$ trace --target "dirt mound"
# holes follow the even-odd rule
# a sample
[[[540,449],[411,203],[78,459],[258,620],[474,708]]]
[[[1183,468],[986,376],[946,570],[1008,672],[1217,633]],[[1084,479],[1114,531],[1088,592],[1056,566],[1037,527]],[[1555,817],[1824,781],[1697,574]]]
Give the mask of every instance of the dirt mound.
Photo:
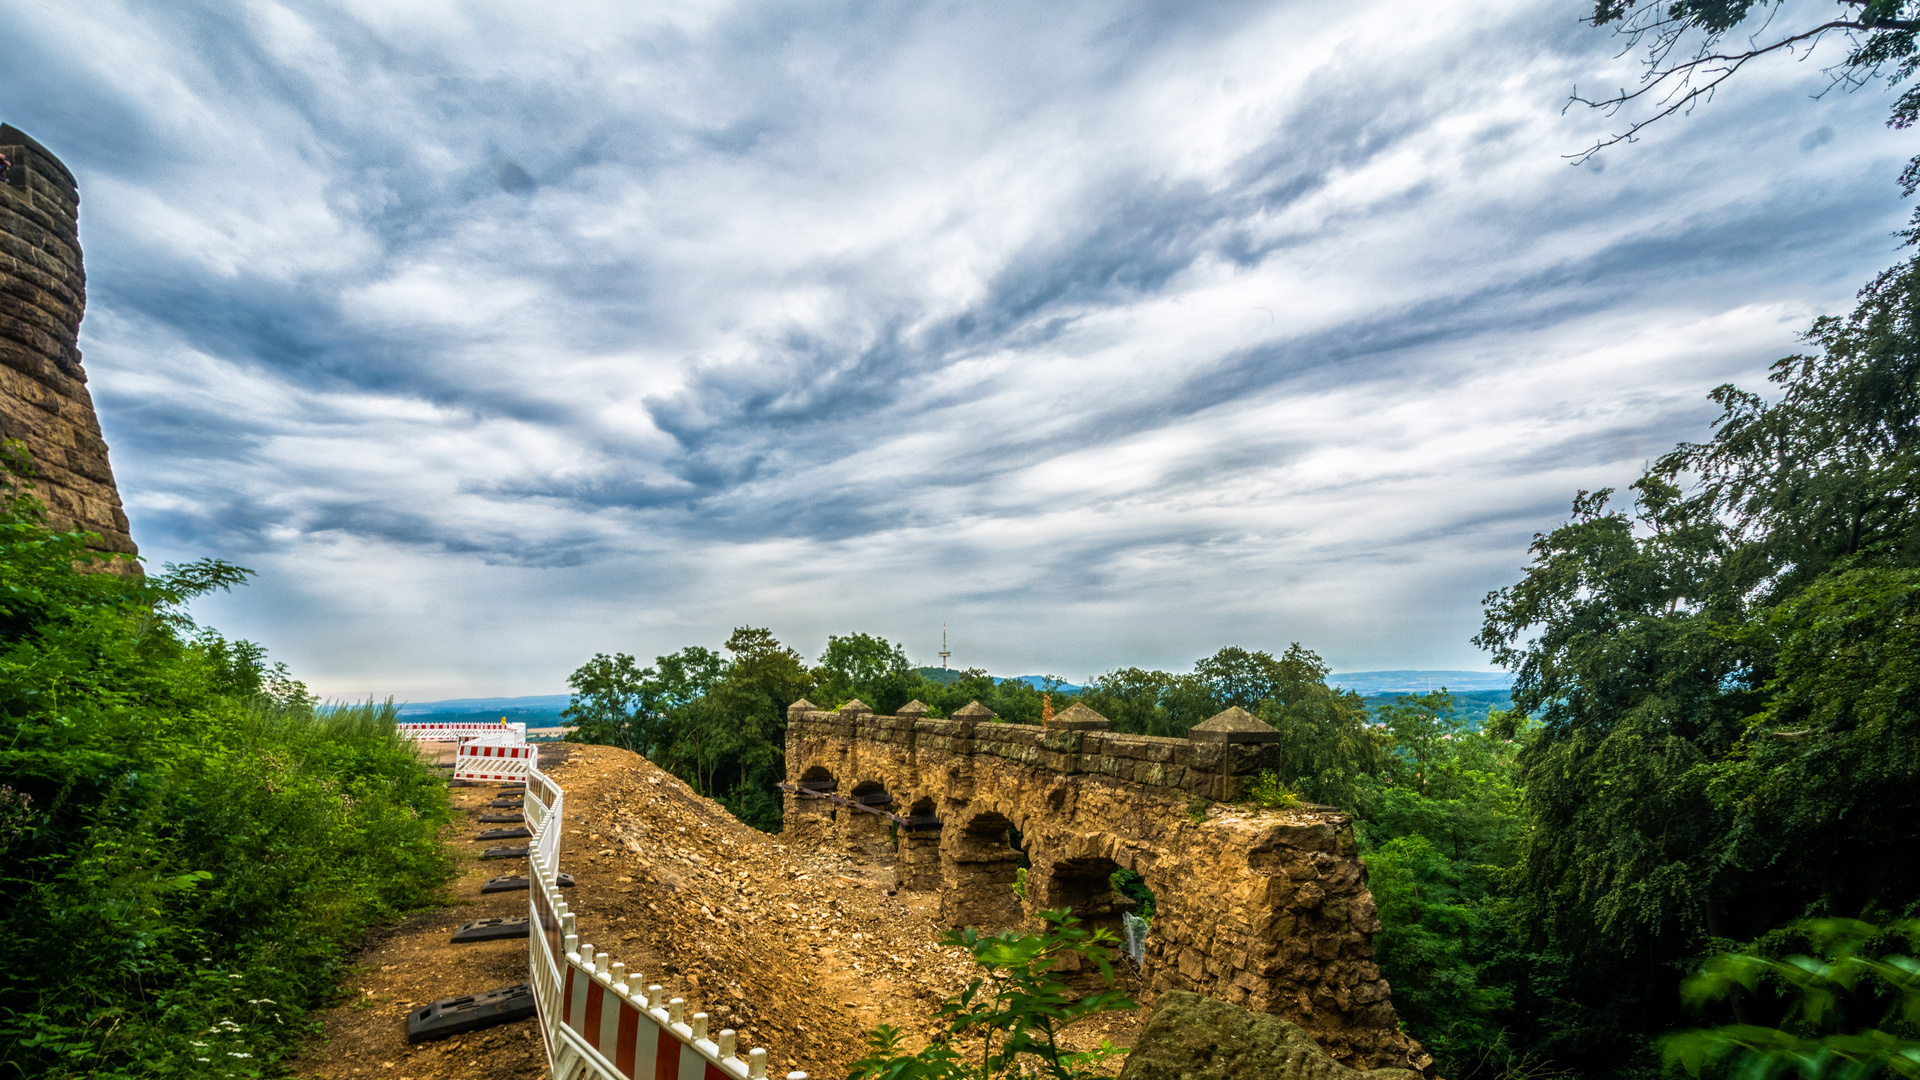
[[[712,1029],[735,1028],[741,1047],[766,1046],[771,1076],[802,1069],[818,1080],[837,1080],[863,1051],[862,1033],[885,1022],[904,1029],[916,1048],[938,1029],[931,1018],[938,1001],[962,989],[977,970],[964,950],[940,948],[935,893],[892,894],[896,873],[886,860],[829,848],[794,845],[741,824],[720,807],[637,755],[610,747],[544,744],[540,766],[566,789],[562,866],[578,883],[567,895],[581,939],[628,965],[629,972],[712,1015]],[[463,865],[453,907],[419,915],[367,942],[357,959],[354,1002],[325,1013],[326,1039],[295,1067],[297,1074],[331,1080],[511,1080],[543,1076],[545,1063],[535,1026],[526,1021],[416,1048],[404,1043],[404,1018],[409,1006],[526,980],[526,940],[455,946],[447,940],[454,924],[478,918],[526,914],[525,892],[478,895],[485,877],[524,872],[523,862],[479,862],[471,817],[445,834]],[[1133,1013],[1075,1025],[1072,1048],[1086,1049],[1106,1038],[1125,1046],[1140,1022]],[[454,791],[456,807],[475,816],[499,793],[490,785]]]
[[[543,768],[567,790],[562,863],[579,881],[570,902],[582,942],[592,943],[656,983],[713,1017],[713,1026],[737,1028],[741,1044],[768,1047],[771,1072],[799,1069],[821,1078],[844,1076],[846,1063],[860,1056],[862,1032],[884,1022],[924,1035],[933,1032],[929,1019],[937,1001],[963,987],[976,969],[964,950],[940,948],[929,899],[894,895],[892,868],[862,865],[840,852],[797,848],[742,824],[676,778],[634,754],[608,747],[578,746]]]

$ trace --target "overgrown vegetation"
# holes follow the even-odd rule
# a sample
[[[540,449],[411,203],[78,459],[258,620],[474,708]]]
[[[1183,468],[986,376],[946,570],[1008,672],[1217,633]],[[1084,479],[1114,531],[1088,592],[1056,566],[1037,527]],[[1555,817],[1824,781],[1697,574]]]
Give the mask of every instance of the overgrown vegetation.
[[[1059,1036],[1072,1023],[1100,1013],[1137,1007],[1127,996],[1112,988],[1083,993],[1075,991],[1053,972],[1069,956],[1095,965],[1109,988],[1113,985],[1112,950],[1118,939],[1102,927],[1086,931],[1067,909],[1038,912],[1046,927],[1039,933],[1011,930],[986,937],[972,928],[942,936],[944,946],[966,948],[983,971],[961,992],[945,999],[935,1015],[946,1023],[942,1036],[915,1054],[903,1053],[904,1032],[885,1024],[867,1034],[867,1055],[852,1064],[847,1080],[982,1080],[1015,1075],[1038,1075],[1064,1080],[1103,1075],[1097,1065],[1125,1052],[1105,1041],[1093,1051],[1067,1052],[1059,1044]]]
[[[1827,919],[1793,924],[1748,949],[1716,956],[1682,986],[1689,1006],[1724,1004],[1745,1012],[1759,999],[1782,1018],[1779,1028],[1743,1023],[1680,1032],[1663,1040],[1664,1061],[1695,1077],[1730,1073],[1746,1080],[1765,1080],[1790,1075],[1809,1080],[1852,1080],[1886,1074],[1920,1078],[1920,963],[1911,955],[1920,936],[1920,922],[1911,921],[1886,931],[1857,920]]]
[[[10,470],[0,481],[0,808],[0,894],[8,932],[0,938],[0,1067],[23,1077],[247,1077],[273,1074],[308,1027],[305,1013],[334,994],[347,946],[376,921],[423,903],[448,870],[434,833],[448,817],[445,787],[395,735],[392,707],[369,705],[319,712],[304,687],[252,643],[228,640],[188,619],[183,605],[194,596],[242,583],[249,572],[210,560],[147,576],[78,572],[74,565],[91,562],[84,534],[54,532],[16,478],[29,464],[11,447]]]

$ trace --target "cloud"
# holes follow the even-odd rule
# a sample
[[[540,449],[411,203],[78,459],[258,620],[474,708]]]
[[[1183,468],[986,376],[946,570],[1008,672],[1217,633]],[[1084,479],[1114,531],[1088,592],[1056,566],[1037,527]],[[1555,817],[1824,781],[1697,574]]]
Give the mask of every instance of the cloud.
[[[1224,644],[1309,644],[1343,668],[1472,667],[1478,596],[1517,575],[1530,534],[1559,520],[1573,489],[1625,484],[1649,458],[1705,429],[1711,385],[1758,378],[1816,312],[1842,309],[1861,280],[1894,258],[1900,142],[1870,94],[1807,101],[1803,67],[1754,68],[1716,102],[1576,169],[1566,163],[1607,121],[1559,111],[1573,85],[1631,78],[1606,41],[1563,12],[1514,3],[943,6],[920,4],[414,5],[230,2],[0,12],[25,72],[0,105],[80,175],[92,297],[82,344],[137,538],[156,561],[216,554],[264,570],[258,586],[208,607],[213,622],[263,641],[327,690],[445,696],[551,691],[591,651],[664,652],[747,623],[770,625],[805,651],[856,627],[902,639],[923,659],[945,620],[966,663],[1083,676],[1123,664],[1181,665]]]

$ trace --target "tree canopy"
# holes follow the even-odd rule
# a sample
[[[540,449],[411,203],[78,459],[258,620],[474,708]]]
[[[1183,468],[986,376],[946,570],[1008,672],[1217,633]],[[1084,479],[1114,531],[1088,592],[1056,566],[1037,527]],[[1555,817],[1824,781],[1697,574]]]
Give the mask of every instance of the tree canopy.
[[[1850,316],[1818,319],[1806,339],[1816,350],[1773,365],[1774,400],[1724,385],[1712,394],[1724,410],[1709,441],[1679,445],[1636,482],[1631,507],[1614,506],[1611,492],[1580,493],[1570,522],[1534,540],[1534,560],[1519,583],[1489,595],[1479,642],[1517,675],[1513,703],[1541,720],[1519,757],[1527,826],[1510,881],[1513,902],[1538,954],[1558,958],[1557,1017],[1541,1029],[1552,1053],[1607,1068],[1647,1067],[1645,1032],[1665,1030],[1682,1018],[1673,974],[1720,943],[1751,940],[1796,918],[1817,917],[1892,921],[1920,903],[1920,862],[1898,853],[1920,850],[1920,724],[1913,673],[1920,670],[1913,617],[1920,536],[1914,501],[1920,433],[1920,346],[1913,318],[1920,260],[1875,278]]]

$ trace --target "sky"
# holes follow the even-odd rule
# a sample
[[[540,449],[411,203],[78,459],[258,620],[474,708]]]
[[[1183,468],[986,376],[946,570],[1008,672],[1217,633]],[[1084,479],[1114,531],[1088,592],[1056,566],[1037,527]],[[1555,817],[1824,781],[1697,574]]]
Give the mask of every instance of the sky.
[[[1631,84],[1636,62],[1574,2],[794,3],[0,1],[0,116],[55,151],[79,178],[90,297],[80,343],[134,535],[151,567],[215,556],[257,571],[250,587],[196,604],[196,618],[265,646],[323,695],[413,700],[563,692],[567,674],[597,651],[653,656],[763,625],[812,658],[832,633],[873,632],[934,664],[944,623],[954,666],[1085,679],[1130,664],[1181,670],[1228,643],[1276,652],[1297,640],[1339,670],[1490,667],[1472,643],[1485,593],[1519,580],[1532,536],[1563,521],[1576,490],[1626,486],[1660,452],[1710,432],[1714,385],[1757,387],[1817,314],[1844,312],[1862,283],[1900,258],[1898,174],[1914,136],[1886,129],[1884,88],[1819,95],[1838,50],[1751,66],[1710,103],[1575,167],[1567,158],[1623,123],[1565,103],[1572,91]]]

